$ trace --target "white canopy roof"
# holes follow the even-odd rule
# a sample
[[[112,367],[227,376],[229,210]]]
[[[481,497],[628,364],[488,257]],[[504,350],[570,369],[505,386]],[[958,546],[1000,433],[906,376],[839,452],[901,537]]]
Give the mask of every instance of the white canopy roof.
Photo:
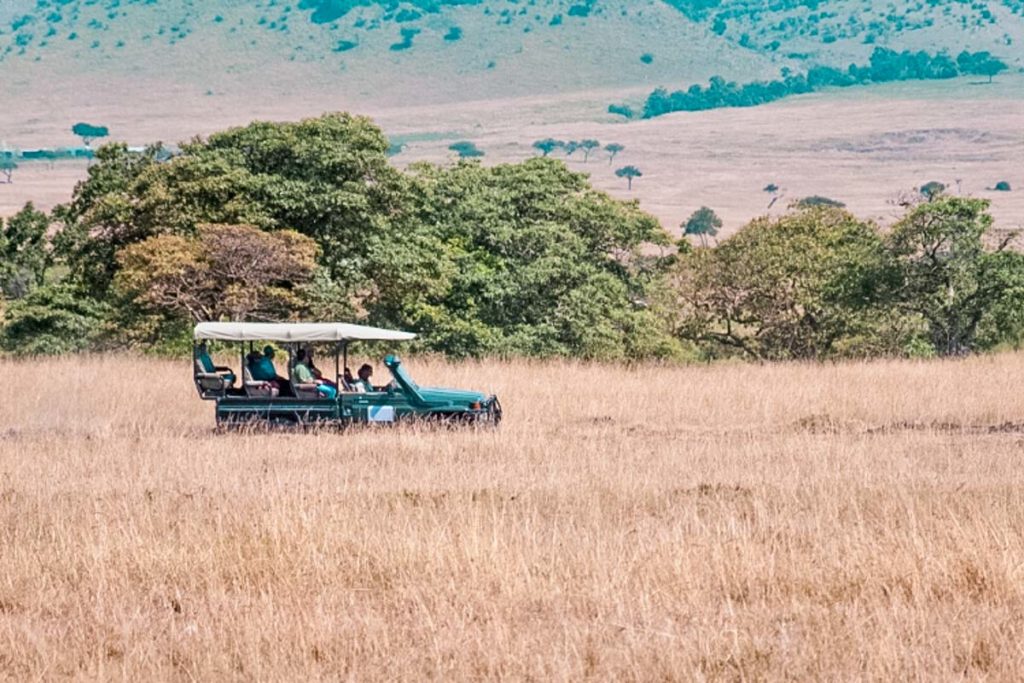
[[[198,340],[243,341],[312,342],[369,341],[406,341],[414,339],[416,335],[412,333],[344,323],[231,323],[209,322],[196,325],[193,337]]]

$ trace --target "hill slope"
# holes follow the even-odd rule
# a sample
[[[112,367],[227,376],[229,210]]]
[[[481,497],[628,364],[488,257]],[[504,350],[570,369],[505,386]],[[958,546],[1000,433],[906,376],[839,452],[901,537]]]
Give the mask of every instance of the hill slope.
[[[909,8],[872,0],[776,0],[768,5],[758,0],[418,0],[332,0],[200,2],[192,0],[7,0],[0,8],[0,68],[8,85],[26,90],[69,88],[85,79],[126,84],[176,83],[202,93],[259,87],[269,96],[343,88],[356,102],[410,104],[495,98],[598,88],[702,82],[715,73],[733,81],[764,78],[811,63],[841,65],[864,58],[878,44],[904,49],[991,50],[1019,68],[1023,57],[1012,36],[1024,34],[1023,0],[979,1],[969,5],[953,0],[933,0]]]

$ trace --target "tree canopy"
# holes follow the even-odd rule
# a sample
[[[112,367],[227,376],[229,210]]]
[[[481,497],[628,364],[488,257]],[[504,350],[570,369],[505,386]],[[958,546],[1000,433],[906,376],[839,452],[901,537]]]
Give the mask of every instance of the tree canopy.
[[[62,227],[56,243],[73,282],[114,306],[121,330],[150,329],[200,318],[247,318],[333,315],[367,323],[421,330],[426,347],[454,355],[509,354],[626,358],[676,354],[680,348],[643,303],[657,281],[656,267],[644,253],[645,245],[669,243],[655,218],[591,188],[584,175],[570,172],[562,162],[540,158],[487,168],[467,160],[448,168],[416,163],[405,173],[387,164],[388,141],[370,120],[343,114],[333,114],[295,123],[257,123],[191,141],[169,159],[158,145],[137,154],[118,144],[104,146],[69,204],[54,212]],[[260,282],[233,272],[226,264],[245,255],[272,279]],[[285,267],[288,254],[301,246],[303,267],[286,277],[270,266]],[[292,234],[290,247],[269,242]],[[156,332],[135,339],[154,339]]]

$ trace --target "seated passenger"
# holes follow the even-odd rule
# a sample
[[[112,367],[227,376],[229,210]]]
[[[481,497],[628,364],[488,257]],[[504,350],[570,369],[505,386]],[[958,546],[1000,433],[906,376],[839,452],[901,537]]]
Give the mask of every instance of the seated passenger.
[[[315,379],[337,390],[337,384],[333,381],[324,378],[322,372],[314,365],[313,350],[307,347],[305,351],[306,364]]]
[[[350,391],[354,391],[355,380],[351,372],[350,368],[345,367],[343,372],[342,381],[344,386],[346,390]]]
[[[210,374],[220,374],[229,385],[233,385],[235,381],[236,377],[228,366],[215,366],[208,352],[207,344],[204,341],[198,348],[196,352],[196,360],[198,361],[203,372]]]
[[[247,356],[247,363],[253,380],[266,382],[279,390],[281,396],[291,396],[290,385],[287,379],[278,375],[273,360],[275,353],[274,348],[268,345],[264,349],[262,355],[254,351]]]
[[[300,349],[296,354],[296,362],[293,368],[293,375],[299,384],[311,384],[316,385],[317,393],[322,396],[329,399],[333,399],[337,397],[337,389],[316,378],[308,366],[308,358],[305,349]]]
[[[369,364],[365,364],[360,367],[358,374],[359,379],[352,384],[357,392],[372,392],[376,391],[370,380],[373,374],[373,368]]]

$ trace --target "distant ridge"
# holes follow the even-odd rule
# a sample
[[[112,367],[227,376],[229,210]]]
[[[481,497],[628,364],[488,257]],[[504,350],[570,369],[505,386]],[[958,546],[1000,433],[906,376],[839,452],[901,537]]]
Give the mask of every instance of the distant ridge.
[[[1017,37],[1024,36],[1024,0],[933,0],[904,8],[876,0],[774,0],[769,4],[753,0],[538,0],[530,4],[506,0],[266,0],[244,3],[199,3],[188,0],[6,0],[0,4],[0,72],[32,79],[37,72],[73,84],[83,77],[113,81],[169,79],[211,94],[228,87],[259,87],[273,93],[301,87],[344,86],[354,99],[399,103],[477,99],[622,86],[676,87],[708,81],[713,75],[739,82],[776,79],[786,69],[797,73],[818,65],[840,68],[867,61],[875,47],[935,52],[990,51],[1015,70],[1024,66],[1024,58]]]

